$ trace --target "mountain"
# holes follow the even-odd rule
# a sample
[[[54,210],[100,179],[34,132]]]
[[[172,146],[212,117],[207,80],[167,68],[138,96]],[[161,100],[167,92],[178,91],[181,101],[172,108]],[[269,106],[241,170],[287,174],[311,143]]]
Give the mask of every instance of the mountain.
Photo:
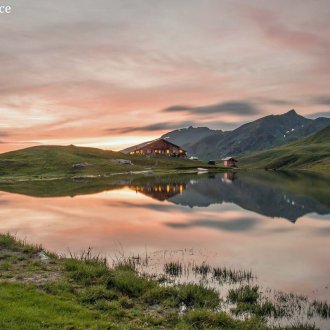
[[[317,132],[330,124],[330,118],[318,118],[314,120],[306,118],[296,113],[295,110],[291,110],[283,115],[270,115],[249,123],[243,125],[234,130],[225,132],[221,131],[212,130],[205,128],[194,128],[190,127],[186,129],[177,130],[164,134],[163,137],[169,137],[170,141],[186,149],[189,155],[195,155],[205,160],[212,159],[219,159],[228,156],[235,156],[251,152],[264,150],[296,140]]]
[[[196,127],[189,126],[191,127],[174,130],[165,134],[160,137],[173,143],[183,147],[186,149],[203,139],[213,136],[220,137],[225,133],[220,130],[213,130],[207,127]]]
[[[240,166],[252,168],[281,169],[288,169],[293,168],[297,169],[320,170],[330,171],[330,126],[327,126],[326,128],[306,138],[273,148],[265,151],[257,152],[244,156],[240,160]]]

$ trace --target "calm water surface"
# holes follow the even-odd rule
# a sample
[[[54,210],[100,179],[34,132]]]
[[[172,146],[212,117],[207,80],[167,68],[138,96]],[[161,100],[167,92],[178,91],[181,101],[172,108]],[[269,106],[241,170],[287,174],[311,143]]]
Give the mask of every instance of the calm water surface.
[[[232,174],[169,176],[165,177],[121,178],[119,182],[98,182],[93,181],[5,184],[0,184],[0,231],[14,233],[30,242],[42,244],[45,248],[61,253],[78,252],[90,246],[108,257],[123,253],[127,255],[148,254],[160,264],[171,259],[205,261],[215,266],[226,266],[250,270],[257,275],[262,286],[280,290],[297,292],[313,298],[330,300],[330,177],[312,174],[255,172]]]

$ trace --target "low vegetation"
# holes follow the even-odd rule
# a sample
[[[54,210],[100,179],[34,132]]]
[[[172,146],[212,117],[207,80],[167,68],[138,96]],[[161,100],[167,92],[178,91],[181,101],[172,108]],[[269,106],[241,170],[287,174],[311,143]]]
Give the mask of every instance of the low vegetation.
[[[0,329],[152,329],[315,329],[314,326],[302,325],[282,327],[269,326],[264,316],[270,307],[260,303],[261,293],[258,286],[243,286],[229,292],[227,299],[236,306],[233,314],[221,310],[223,302],[217,290],[198,284],[175,284],[165,281],[162,277],[142,275],[138,273],[133,263],[127,260],[116,263],[113,267],[109,267],[105,259],[99,256],[93,256],[90,250],[79,256],[61,257],[43,250],[41,246],[32,246],[9,235],[0,235],[0,292],[1,298]],[[248,311],[249,316],[237,319],[234,315],[238,313]],[[323,302],[320,306],[316,301],[313,306],[318,310],[327,310]],[[165,269],[180,270],[179,265],[174,263]]]

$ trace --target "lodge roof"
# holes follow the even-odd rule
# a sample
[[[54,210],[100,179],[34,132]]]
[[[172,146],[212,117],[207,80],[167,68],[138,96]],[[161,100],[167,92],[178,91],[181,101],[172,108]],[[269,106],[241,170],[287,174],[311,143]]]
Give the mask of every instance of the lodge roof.
[[[158,138],[158,139],[153,140],[142,143],[125,149],[123,152],[128,153],[137,150],[141,149],[155,142],[162,141],[163,141],[177,148],[183,149],[181,147],[171,142],[166,139],[162,138]]]
[[[233,160],[237,162],[239,161],[233,157],[226,157],[222,159],[224,161]]]

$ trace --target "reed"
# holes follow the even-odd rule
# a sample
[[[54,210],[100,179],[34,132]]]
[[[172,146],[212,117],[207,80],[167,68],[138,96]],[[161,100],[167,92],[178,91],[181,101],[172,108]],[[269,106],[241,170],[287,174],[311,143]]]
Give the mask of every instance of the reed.
[[[164,270],[165,274],[169,275],[173,277],[178,277],[182,275],[183,267],[181,262],[169,262],[164,264]]]

